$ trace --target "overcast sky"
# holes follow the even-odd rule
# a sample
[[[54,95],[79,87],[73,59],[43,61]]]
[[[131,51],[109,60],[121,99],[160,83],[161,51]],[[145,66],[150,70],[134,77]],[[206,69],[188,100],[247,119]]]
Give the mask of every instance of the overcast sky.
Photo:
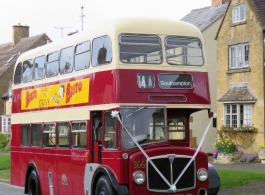
[[[103,23],[109,20],[117,18],[135,16],[139,17],[144,16],[150,17],[165,18],[179,20],[189,13],[192,9],[196,9],[211,6],[211,0],[0,0],[0,5],[1,9],[0,14],[0,44],[10,42],[12,41],[12,26],[18,24],[30,26],[30,36],[45,33],[54,41],[66,37],[68,33],[76,31],[82,31],[81,6],[84,6],[83,13],[83,31],[98,24]]]

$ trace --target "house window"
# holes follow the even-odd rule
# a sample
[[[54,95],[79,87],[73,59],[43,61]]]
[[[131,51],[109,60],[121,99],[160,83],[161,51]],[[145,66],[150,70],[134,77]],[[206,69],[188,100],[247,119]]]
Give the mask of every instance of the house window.
[[[252,117],[251,108],[251,104],[229,104],[225,105],[225,114],[224,112],[225,118],[225,126],[236,127],[251,125],[251,115]]]
[[[2,132],[5,134],[10,134],[11,124],[11,117],[7,115],[3,115],[1,116],[2,118]]]
[[[230,61],[229,59],[230,63],[229,65],[230,69],[234,69],[241,68],[249,67],[249,44],[236,44],[238,45],[233,45],[229,47]]]
[[[241,22],[246,20],[245,4],[241,4],[243,5],[240,5],[233,7],[232,12],[232,17],[233,23]]]

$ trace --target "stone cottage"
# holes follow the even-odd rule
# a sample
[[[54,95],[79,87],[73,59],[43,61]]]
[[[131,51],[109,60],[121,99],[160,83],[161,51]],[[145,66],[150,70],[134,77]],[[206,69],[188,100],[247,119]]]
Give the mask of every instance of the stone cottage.
[[[218,65],[217,72],[217,110],[218,118],[217,122],[219,131],[221,129],[232,128],[235,134],[234,139],[236,139],[238,149],[244,152],[253,153],[257,153],[260,146],[265,144],[264,126],[265,122],[265,109],[264,105],[265,97],[265,25],[265,0],[230,0],[216,37],[217,43],[217,61]],[[257,132],[253,131],[257,127]]]
[[[0,45],[0,97],[5,101],[0,101],[0,132],[7,132],[10,127],[10,111],[7,110],[9,104],[12,105],[9,98],[10,94],[8,90],[10,85],[9,84],[13,76],[13,71],[15,63],[18,57],[23,53],[27,51],[46,44],[52,41],[45,33],[29,37],[29,26],[25,26],[20,24],[13,26],[12,33],[12,42],[5,43]]]

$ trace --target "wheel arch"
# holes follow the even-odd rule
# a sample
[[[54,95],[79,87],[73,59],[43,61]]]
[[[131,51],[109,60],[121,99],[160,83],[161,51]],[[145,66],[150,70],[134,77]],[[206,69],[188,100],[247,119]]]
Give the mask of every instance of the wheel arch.
[[[35,170],[36,171],[39,182],[40,182],[38,171],[36,164],[34,162],[30,162],[28,165],[26,172],[25,181],[25,183],[24,194],[28,194],[28,181],[30,174],[32,171],[33,170]]]
[[[105,166],[100,166],[102,167],[98,167],[94,174],[92,179],[92,183],[91,185],[92,189],[91,190],[92,194],[95,194],[96,186],[99,179],[102,175],[104,175],[109,178],[110,182],[112,187],[118,195],[129,195],[128,185],[122,185],[118,184],[116,177],[111,169]]]

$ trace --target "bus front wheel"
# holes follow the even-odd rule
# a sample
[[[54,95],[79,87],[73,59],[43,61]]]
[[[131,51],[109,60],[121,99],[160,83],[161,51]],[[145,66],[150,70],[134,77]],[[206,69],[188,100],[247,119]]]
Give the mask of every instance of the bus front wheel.
[[[29,195],[40,195],[40,191],[39,182],[38,176],[35,170],[32,170],[29,177],[28,182],[28,191]]]
[[[94,194],[99,195],[115,195],[115,193],[114,193],[109,180],[106,176],[101,176],[98,181],[97,185],[96,186],[96,193]]]

